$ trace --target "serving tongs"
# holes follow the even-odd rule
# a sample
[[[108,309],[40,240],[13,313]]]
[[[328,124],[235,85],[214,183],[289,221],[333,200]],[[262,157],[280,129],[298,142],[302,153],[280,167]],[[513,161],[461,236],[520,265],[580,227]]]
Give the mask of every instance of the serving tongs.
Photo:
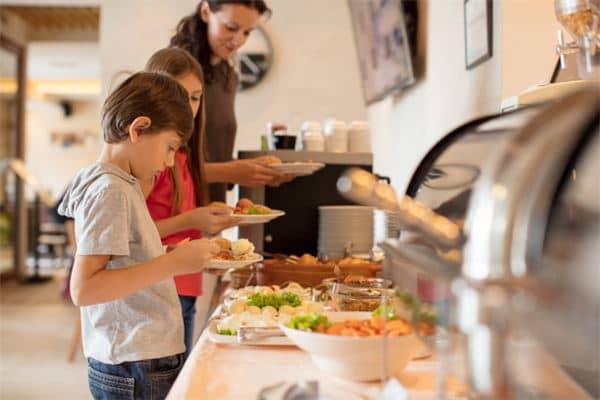
[[[263,340],[268,338],[275,337],[280,337],[285,336],[284,332],[278,327],[240,327],[237,332],[237,342],[240,344],[247,344],[251,342],[255,342]]]
[[[398,197],[394,189],[388,184],[382,181],[378,181],[376,177],[363,169],[355,168],[350,168],[337,180],[337,188],[340,194],[350,200],[363,205],[372,206],[385,211],[390,211],[396,214],[398,223],[402,228],[420,233],[424,239],[430,241],[438,247],[444,249],[455,249],[463,246],[465,239],[459,225],[444,216],[437,213],[430,208],[408,196]]]

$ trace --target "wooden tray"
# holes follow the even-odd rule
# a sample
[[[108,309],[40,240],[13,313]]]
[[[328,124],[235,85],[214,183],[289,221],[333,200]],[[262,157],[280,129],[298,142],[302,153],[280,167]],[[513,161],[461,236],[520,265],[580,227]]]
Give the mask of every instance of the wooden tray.
[[[271,259],[273,260],[264,260],[262,263],[256,264],[257,272],[257,283],[260,285],[280,285],[285,282],[296,282],[305,287],[311,287],[319,285],[324,279],[336,277],[334,270],[335,261],[325,264],[296,264],[287,262],[283,260]],[[381,270],[381,263],[365,262],[366,263],[343,265],[338,265],[343,275],[360,275],[368,277],[375,277],[377,273]]]

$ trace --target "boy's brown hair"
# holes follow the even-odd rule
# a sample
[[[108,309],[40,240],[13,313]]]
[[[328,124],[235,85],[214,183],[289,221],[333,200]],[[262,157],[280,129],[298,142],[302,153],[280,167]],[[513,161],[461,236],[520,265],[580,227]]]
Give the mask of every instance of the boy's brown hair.
[[[205,169],[204,144],[205,138],[205,97],[203,92],[199,109],[194,122],[194,130],[187,146],[183,148],[187,153],[187,164],[193,181],[197,207],[208,205],[208,188]],[[204,90],[204,76],[202,68],[196,59],[184,49],[172,47],[159,50],[153,54],[146,64],[145,71],[165,73],[175,78],[179,78],[191,73],[196,76],[202,85]],[[180,212],[183,196],[183,190],[180,176],[176,165],[170,169],[170,176],[174,186],[172,214]]]
[[[151,120],[151,125],[143,131],[150,134],[170,129],[174,130],[181,138],[183,144],[187,143],[192,133],[193,127],[193,116],[189,105],[187,91],[173,79],[164,74],[148,72],[139,72],[132,75],[118,86],[108,97],[104,103],[102,111],[102,126],[105,143],[118,143],[128,139],[128,127],[137,117],[144,116]]]

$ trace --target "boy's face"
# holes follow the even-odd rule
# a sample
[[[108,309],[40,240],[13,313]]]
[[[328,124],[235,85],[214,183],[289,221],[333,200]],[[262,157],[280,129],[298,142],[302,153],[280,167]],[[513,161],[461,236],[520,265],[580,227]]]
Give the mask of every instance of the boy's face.
[[[131,169],[132,175],[141,180],[149,180],[155,178],[166,168],[174,166],[175,155],[181,145],[181,140],[179,135],[173,130],[165,130],[157,133],[139,135],[134,143],[133,152],[131,159]]]

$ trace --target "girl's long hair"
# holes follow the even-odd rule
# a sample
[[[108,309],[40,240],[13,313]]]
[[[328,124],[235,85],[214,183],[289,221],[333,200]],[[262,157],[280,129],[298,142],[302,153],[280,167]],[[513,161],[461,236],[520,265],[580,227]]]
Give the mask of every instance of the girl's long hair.
[[[203,91],[198,112],[194,121],[194,131],[184,149],[188,155],[187,162],[193,181],[197,207],[208,205],[208,188],[205,169],[204,149],[205,127],[204,75],[201,65],[186,51],[179,48],[172,47],[159,50],[153,54],[147,63],[145,70],[153,72],[159,72],[167,74],[174,78],[178,78],[191,73],[197,77],[203,86]],[[172,202],[172,216],[180,212],[183,199],[183,185],[181,181],[181,175],[177,169],[177,163],[170,170],[170,177],[174,187]]]
[[[270,16],[271,12],[264,0],[202,0],[198,5],[195,12],[185,17],[178,23],[175,34],[170,41],[170,45],[182,48],[188,51],[201,65],[203,69],[207,83],[213,83],[217,78],[218,73],[224,74],[223,84],[225,89],[229,91],[237,89],[232,86],[234,81],[232,77],[235,72],[232,66],[226,63],[221,63],[217,65],[212,65],[210,61],[212,52],[208,40],[208,28],[206,23],[202,19],[200,13],[202,4],[206,2],[212,12],[218,12],[224,4],[234,4],[243,5],[257,11],[261,16],[265,15]]]

